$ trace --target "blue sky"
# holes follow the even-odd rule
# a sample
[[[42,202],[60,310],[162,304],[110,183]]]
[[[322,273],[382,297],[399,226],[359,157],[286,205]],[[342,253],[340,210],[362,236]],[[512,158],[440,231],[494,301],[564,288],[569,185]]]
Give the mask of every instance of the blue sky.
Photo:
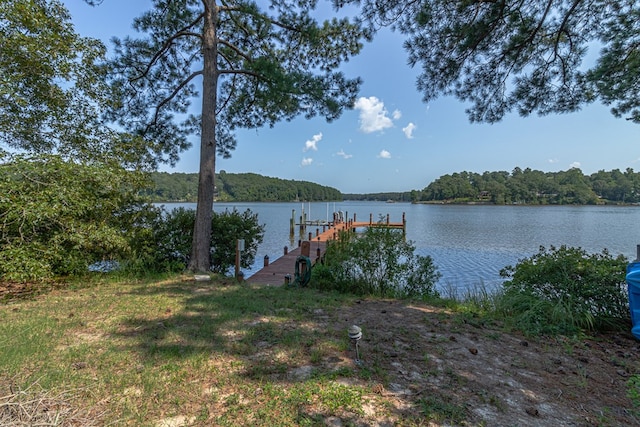
[[[586,106],[578,113],[522,118],[513,112],[497,124],[470,124],[464,112],[466,105],[453,98],[444,97],[425,104],[414,85],[420,70],[408,67],[401,35],[387,31],[380,34],[342,68],[346,76],[363,78],[360,96],[353,109],[345,112],[339,120],[329,123],[320,118],[279,123],[273,128],[238,131],[238,146],[230,159],[218,159],[216,169],[232,173],[250,172],[278,178],[310,181],[336,188],[344,193],[364,193],[420,190],[440,176],[457,172],[511,171],[517,167],[553,172],[578,167],[586,174],[604,170],[632,168],[640,172],[640,126],[612,116],[607,107],[597,104]],[[107,0],[99,7],[89,7],[81,0],[64,0],[79,34],[104,40],[108,47],[110,37],[134,34],[130,24],[151,2],[147,0]],[[173,168],[164,166],[161,171],[198,173],[198,137],[192,137],[193,148],[182,154],[180,162]]]

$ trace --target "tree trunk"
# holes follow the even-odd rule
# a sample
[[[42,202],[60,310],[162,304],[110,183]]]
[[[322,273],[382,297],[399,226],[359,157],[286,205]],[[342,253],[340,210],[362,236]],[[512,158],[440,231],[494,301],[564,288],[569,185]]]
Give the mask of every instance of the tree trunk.
[[[202,47],[204,64],[203,73],[202,110],[202,123],[198,193],[192,248],[192,255],[188,269],[193,272],[209,272],[211,264],[210,253],[211,228],[213,209],[216,149],[215,129],[216,125],[217,87],[218,72],[216,63],[217,53],[216,28],[218,16],[215,0],[204,0],[205,12]]]

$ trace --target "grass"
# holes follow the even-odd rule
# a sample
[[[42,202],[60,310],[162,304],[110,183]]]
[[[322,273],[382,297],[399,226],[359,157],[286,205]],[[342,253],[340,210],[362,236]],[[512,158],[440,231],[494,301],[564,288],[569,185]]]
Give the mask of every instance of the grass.
[[[488,407],[494,415],[507,417],[514,413],[512,391],[502,386],[497,372],[485,371],[495,377],[490,390],[479,371],[486,367],[482,357],[504,358],[511,344],[506,375],[545,364],[542,374],[558,370],[553,361],[572,357],[573,346],[563,347],[564,340],[543,340],[544,358],[507,336],[500,321],[487,314],[492,301],[482,289],[476,299],[466,305],[454,300],[432,302],[441,308],[392,300],[359,298],[307,288],[256,287],[219,277],[210,282],[195,282],[189,276],[135,281],[75,284],[65,289],[58,287],[32,297],[10,300],[0,306],[0,425],[41,425],[194,426],[314,426],[330,424],[332,419],[346,426],[380,421],[404,426],[431,425],[474,425],[470,420],[480,419],[473,407]],[[363,365],[354,364],[354,348],[345,331],[356,318],[368,339],[362,339]],[[585,394],[592,381],[584,371],[576,371],[563,395]],[[637,379],[636,359],[615,353],[628,366],[624,369]],[[638,402],[638,380],[623,384],[634,404]],[[480,352],[471,356],[469,347],[480,348]]]
[[[322,319],[331,308],[349,302],[350,297],[307,290],[251,287],[222,279],[204,284],[178,279],[131,284],[107,283],[71,290],[59,290],[27,300],[13,301],[0,307],[0,376],[17,390],[30,389],[35,384],[47,393],[73,390],[73,400],[94,415],[100,414],[100,424],[135,425],[157,425],[158,421],[189,415],[185,422],[200,422],[218,425],[313,425],[322,414],[345,412],[359,414],[364,391],[361,385],[345,385],[336,380],[336,374],[324,370],[322,362],[329,353],[349,348],[343,333],[324,329]],[[341,377],[359,375],[353,368],[343,368],[337,375]],[[309,367],[309,375],[295,373],[302,367]]]

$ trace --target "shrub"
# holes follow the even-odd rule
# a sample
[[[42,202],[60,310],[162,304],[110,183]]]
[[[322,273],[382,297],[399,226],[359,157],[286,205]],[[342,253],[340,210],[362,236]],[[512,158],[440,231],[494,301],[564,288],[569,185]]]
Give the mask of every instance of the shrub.
[[[236,239],[245,239],[245,249],[241,252],[240,265],[245,269],[253,264],[259,244],[263,242],[264,230],[264,225],[259,225],[257,216],[248,209],[242,214],[235,209],[230,212],[214,213],[212,220],[211,253],[211,270],[218,273],[227,273],[235,264]],[[156,269],[184,269],[188,264],[191,253],[193,230],[195,219],[195,211],[190,209],[178,208],[159,216],[153,227],[153,236],[155,252],[154,259]]]
[[[313,267],[312,286],[324,289],[332,289],[349,293],[396,297],[422,297],[437,296],[435,285],[440,275],[430,256],[416,255],[413,243],[407,241],[401,231],[383,227],[368,227],[363,233],[358,234],[343,232],[336,241],[329,242],[325,256],[325,265]]]
[[[615,258],[610,255],[606,249],[599,254],[589,254],[580,248],[562,246],[558,249],[540,247],[539,252],[531,257],[520,261],[516,266],[507,266],[499,274],[508,279],[503,284],[503,293],[500,298],[499,309],[522,329],[544,333],[569,333],[581,330],[599,330],[619,326],[629,321],[630,316],[625,282],[626,258],[621,255]]]
[[[59,156],[52,155],[30,156],[5,156],[0,157],[0,167],[0,278],[7,280],[26,281],[38,281],[60,276],[83,274],[95,262],[126,256],[131,253],[131,236],[135,234],[135,224],[148,205],[137,196],[146,183],[144,175],[126,170],[116,165],[101,163],[82,164],[65,160]]]

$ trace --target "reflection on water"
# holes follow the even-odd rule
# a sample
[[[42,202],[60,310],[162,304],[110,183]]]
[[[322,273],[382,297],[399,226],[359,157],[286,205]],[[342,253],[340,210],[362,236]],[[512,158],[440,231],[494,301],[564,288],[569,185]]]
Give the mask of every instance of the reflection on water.
[[[636,255],[636,245],[640,243],[640,207],[560,206],[543,206],[413,205],[406,203],[362,202],[302,203],[215,203],[214,208],[217,212],[235,208],[242,212],[248,208],[257,213],[259,222],[266,225],[264,240],[258,251],[255,264],[245,272],[246,278],[262,267],[265,254],[272,261],[281,256],[285,247],[294,248],[301,237],[297,226],[292,239],[289,232],[292,213],[298,223],[303,206],[309,220],[331,220],[333,212],[343,211],[349,219],[356,215],[358,221],[369,221],[370,214],[375,222],[389,213],[391,222],[400,222],[405,212],[407,221],[407,238],[414,242],[418,254],[431,256],[442,275],[439,285],[445,287],[465,288],[480,284],[490,287],[500,283],[499,270],[508,265],[514,265],[518,260],[536,254],[540,246],[559,246],[564,245],[580,247],[590,252],[599,252],[606,248],[614,255],[622,254],[633,260]],[[179,206],[194,208],[196,204],[166,204],[167,209]],[[307,228],[307,232],[315,233],[315,228]]]

